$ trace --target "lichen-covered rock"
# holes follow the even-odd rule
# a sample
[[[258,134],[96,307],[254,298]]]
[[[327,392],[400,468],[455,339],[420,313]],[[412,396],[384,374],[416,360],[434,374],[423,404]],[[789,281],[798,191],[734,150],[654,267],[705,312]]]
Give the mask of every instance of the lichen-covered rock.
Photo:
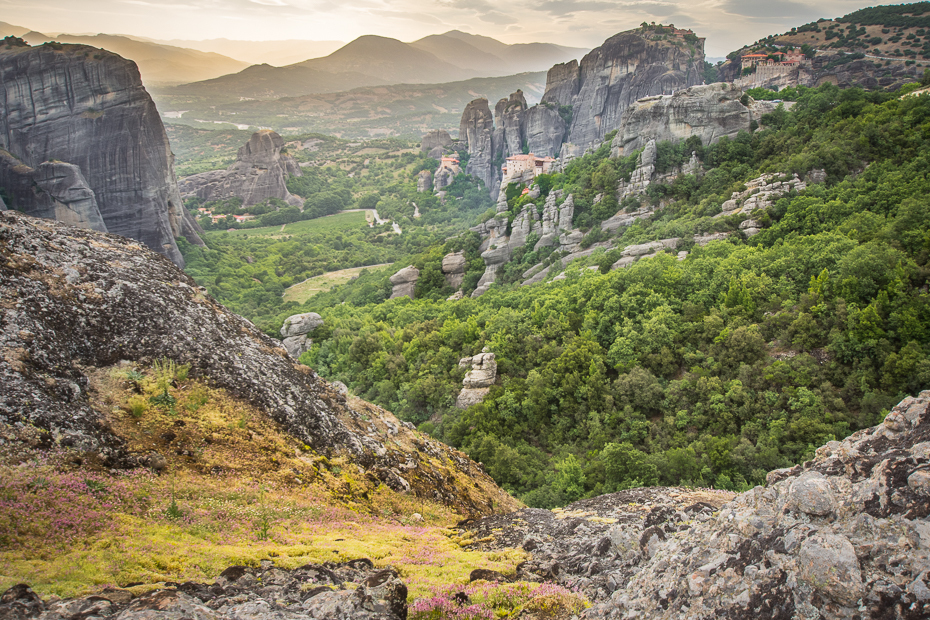
[[[814,459],[796,467],[770,472],[767,485],[748,491],[722,507],[717,516],[671,533],[648,560],[641,563],[632,581],[584,613],[584,618],[676,618],[687,608],[687,617],[697,619],[750,617],[847,619],[858,618],[930,618],[930,589],[926,588],[930,559],[930,504],[918,484],[930,461],[930,390],[914,398],[906,398],[877,426],[857,432],[842,441],[831,441],[817,450]]]
[[[0,51],[0,147],[32,169],[53,160],[76,166],[92,193],[107,231],[137,240],[181,266],[184,264],[174,238],[183,236],[190,242],[202,246],[197,225],[183,207],[173,167],[174,158],[157,109],[142,84],[136,64],[104,50],[80,45],[64,45],[59,49],[48,46],[8,48]],[[28,204],[7,205],[31,213]],[[92,221],[92,210],[80,217]],[[71,187],[80,188],[76,173]]]
[[[98,368],[108,368],[122,361],[148,363],[165,358],[190,366],[190,375],[254,407],[278,423],[283,431],[322,455],[342,456],[394,490],[401,489],[457,508],[462,514],[491,512],[495,507],[516,506],[515,502],[462,453],[414,433],[386,411],[339,393],[307,367],[296,363],[283,347],[245,319],[225,309],[171,262],[128,239],[7,211],[0,213],[0,300],[4,327],[0,334],[0,424],[41,429],[51,448],[64,448],[85,453],[107,467],[133,467],[148,464],[157,469],[156,454],[131,452],[109,422],[110,409],[97,410],[89,393],[90,377]]]
[[[285,145],[283,138],[272,130],[261,130],[253,134],[247,143],[239,148],[236,161],[225,170],[211,171],[186,177],[180,183],[181,195],[186,198],[195,196],[207,201],[237,197],[243,199],[243,207],[249,207],[273,198],[282,200],[292,206],[303,207],[303,200],[291,194],[286,187],[287,176],[303,176],[295,160],[283,152]]]
[[[413,299],[415,294],[415,285],[419,278],[420,271],[412,265],[402,269],[390,277],[390,281],[393,287],[390,299],[406,296]]]
[[[14,586],[0,596],[0,618],[7,620],[67,620],[108,617],[120,620],[301,620],[308,618],[323,620],[407,620],[407,588],[393,567],[376,569],[371,561],[363,558],[343,563],[308,564],[292,570],[275,567],[271,561],[262,561],[261,567],[232,566],[223,571],[212,584],[188,582],[182,584],[168,583],[163,588],[147,592],[138,597],[125,590],[105,590],[99,594],[53,602],[46,605],[25,585]]]

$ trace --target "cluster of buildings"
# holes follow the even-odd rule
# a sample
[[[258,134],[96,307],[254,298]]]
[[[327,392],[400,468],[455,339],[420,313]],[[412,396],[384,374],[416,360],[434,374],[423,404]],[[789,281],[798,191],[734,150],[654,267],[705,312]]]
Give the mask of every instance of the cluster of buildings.
[[[804,58],[803,53],[792,51],[790,52],[756,53],[747,54],[741,57],[741,66],[744,71],[748,68],[757,68],[761,66],[781,66],[789,68],[793,68],[799,65]]]
[[[557,160],[551,157],[541,157],[531,154],[519,154],[508,157],[502,167],[502,179],[507,180],[513,179],[524,176],[524,174],[531,172],[533,177],[549,173],[551,166]]]
[[[211,218],[211,222],[215,224],[220,220],[225,220],[227,216],[226,214],[215,214],[210,210],[202,207],[197,209],[197,210],[201,217],[208,216]],[[255,215],[233,215],[232,217],[239,223],[255,219]]]

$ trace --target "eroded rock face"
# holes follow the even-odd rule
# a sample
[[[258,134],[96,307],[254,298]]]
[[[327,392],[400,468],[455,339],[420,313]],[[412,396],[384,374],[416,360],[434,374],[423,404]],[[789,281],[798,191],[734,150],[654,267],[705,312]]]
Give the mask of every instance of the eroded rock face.
[[[555,156],[559,154],[566,131],[565,122],[556,110],[543,105],[537,105],[527,110],[525,114],[525,138],[529,152],[542,156]]]
[[[457,289],[461,286],[464,277],[466,266],[466,260],[463,252],[449,253],[442,259],[441,269],[444,275],[445,281],[448,286]]]
[[[311,312],[291,316],[286,319],[280,331],[283,339],[283,344],[288,353],[295,359],[299,359],[301,355],[312,347],[312,340],[309,336],[315,329],[323,324],[323,320],[318,313]]]
[[[7,211],[0,213],[0,301],[16,300],[4,306],[0,347],[0,425],[33,426],[47,432],[49,449],[57,446],[87,453],[107,467],[137,467],[150,453],[134,454],[109,426],[108,411],[97,411],[89,394],[89,375],[98,368],[113,366],[122,360],[146,364],[166,357],[180,364],[190,364],[190,374],[263,411],[285,431],[320,454],[343,455],[392,489],[410,492],[452,506],[464,514],[492,512],[492,504],[509,507],[516,504],[462,453],[412,432],[387,411],[345,396],[287,354],[280,342],[265,335],[247,320],[226,310],[171,262],[124,237],[68,226]],[[291,321],[284,334],[305,330],[316,321],[312,315]]]
[[[525,133],[525,117],[527,106],[522,90],[518,90],[507,98],[500,99],[495,107],[495,113],[496,123],[494,151],[495,156],[505,157],[513,154],[522,153]]]
[[[497,374],[497,366],[495,354],[490,352],[486,348],[483,352],[471,357],[462,358],[459,362],[459,367],[470,368],[463,381],[463,388],[457,397],[456,406],[462,409],[466,409],[470,406],[482,402],[487,395],[491,386],[495,383]]]
[[[693,86],[670,95],[661,95],[645,98],[632,102],[622,115],[617,134],[612,143],[612,157],[627,155],[644,146],[649,140],[678,142],[693,136],[700,136],[703,145],[710,145],[724,136],[734,138],[740,130],[748,131],[753,120],[759,121],[762,115],[772,111],[777,106],[773,102],[749,100],[749,105],[743,105],[740,101],[744,91],[735,85],[726,83]]]
[[[111,617],[120,620],[230,620],[257,619],[296,620],[307,618],[342,620],[405,620],[407,616],[407,588],[394,568],[376,569],[369,559],[357,559],[344,563],[307,564],[292,570],[275,567],[271,561],[262,561],[260,567],[232,566],[223,571],[212,584],[190,582],[165,584],[166,588],[149,591],[135,598],[131,591],[111,588],[95,595],[44,603],[24,584],[8,589],[0,598],[0,617],[21,620],[71,620],[75,618]]]
[[[545,93],[541,99],[542,103],[552,103],[562,106],[568,106],[572,105],[580,87],[580,79],[579,64],[576,59],[571,61],[554,65],[547,73],[547,79]]]
[[[432,130],[423,136],[421,142],[420,151],[430,154],[430,157],[438,158],[446,148],[452,146],[453,141],[447,130]]]
[[[698,39],[692,56],[687,46],[679,47],[668,41],[656,40],[638,31],[629,31],[615,35],[587,54],[578,67],[578,90],[571,100],[573,115],[568,141],[581,152],[602,140],[609,131],[619,128],[623,112],[636,101],[645,97],[670,93],[702,83],[701,70],[704,57],[702,39]],[[570,66],[562,70],[566,75],[552,83],[559,93],[545,94],[542,101],[551,101],[566,105],[565,98],[570,89]]]
[[[419,276],[419,270],[412,265],[402,269],[390,277],[390,281],[393,287],[392,293],[390,299],[406,296],[413,299],[415,294],[415,286]]]
[[[93,195],[106,231],[138,240],[180,265],[184,263],[174,238],[183,236],[193,244],[203,245],[198,235],[199,228],[183,207],[173,168],[173,157],[163,125],[152,100],[143,86],[135,63],[98,48],[66,44],[59,50],[48,47],[0,49],[0,147],[42,176],[41,165],[52,160],[73,165],[78,169],[60,178],[73,189],[71,197],[86,193],[79,181],[78,172]],[[57,202],[77,207],[63,211],[76,223],[100,228],[87,195],[71,203],[60,194]],[[23,203],[14,206],[30,214],[35,209],[48,211],[48,207]],[[59,167],[53,177],[64,171]]]
[[[186,177],[180,183],[181,194],[185,198],[196,196],[206,201],[238,197],[242,199],[244,207],[252,206],[273,198],[281,199],[293,206],[302,206],[304,201],[289,192],[286,187],[287,176],[303,176],[295,159],[281,152],[285,145],[283,138],[272,130],[262,130],[253,134],[248,142],[239,149],[236,162],[224,171],[211,171]]]
[[[10,201],[10,207],[34,216],[60,221],[67,224],[104,232],[108,231],[100,213],[94,192],[90,188],[79,167],[72,164],[45,162],[33,169],[7,153],[0,151],[0,184]],[[6,210],[5,204],[0,210]]]
[[[428,170],[423,170],[418,173],[417,182],[417,191],[421,193],[427,192],[433,190],[433,174]]]
[[[841,442],[832,441],[818,449],[813,460],[793,468],[770,472],[767,485],[742,494],[719,510],[719,516],[671,534],[626,586],[584,613],[586,618],[677,618],[682,607],[694,618],[760,616],[770,618],[920,618],[930,616],[930,591],[927,587],[930,556],[930,501],[907,481],[912,476],[921,477],[930,463],[930,390],[914,398],[905,399],[877,426],[857,432]]]

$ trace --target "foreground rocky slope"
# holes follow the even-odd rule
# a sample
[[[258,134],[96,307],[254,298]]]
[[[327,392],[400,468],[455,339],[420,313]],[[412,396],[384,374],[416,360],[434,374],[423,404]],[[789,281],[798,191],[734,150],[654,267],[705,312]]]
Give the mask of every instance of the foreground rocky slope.
[[[413,432],[387,412],[360,401],[346,399],[307,367],[297,364],[280,345],[244,319],[220,306],[172,263],[124,238],[4,211],[0,216],[0,302],[2,313],[0,336],[0,422],[15,428],[35,427],[46,432],[46,444],[74,448],[110,467],[133,467],[140,463],[143,455],[131,453],[88,393],[89,374],[123,360],[151,363],[163,358],[191,366],[190,373],[265,412],[288,433],[320,455],[343,455],[393,490],[406,491],[453,506],[467,514],[516,507],[516,503],[463,454]]]
[[[203,245],[197,234],[199,228],[183,207],[173,168],[173,158],[165,131],[153,101],[143,86],[135,64],[112,53],[87,46],[49,44],[38,47],[0,47],[0,149],[6,152],[0,160],[0,187],[10,187],[7,207],[38,216],[61,215],[64,221],[137,239],[181,266],[184,262],[174,239],[183,235],[190,243]],[[49,174],[47,161],[59,168]],[[61,170],[63,161],[71,170]]]
[[[577,502],[558,512],[527,509],[508,515],[488,517],[462,526],[464,543],[487,549],[520,546],[534,556],[517,570],[524,579],[553,580],[581,590],[596,604],[582,615],[586,618],[889,618],[916,619],[930,616],[930,390],[903,401],[880,424],[819,448],[814,459],[796,467],[769,473],[766,487],[758,487],[723,505],[729,494],[699,493],[683,489],[637,489]]]

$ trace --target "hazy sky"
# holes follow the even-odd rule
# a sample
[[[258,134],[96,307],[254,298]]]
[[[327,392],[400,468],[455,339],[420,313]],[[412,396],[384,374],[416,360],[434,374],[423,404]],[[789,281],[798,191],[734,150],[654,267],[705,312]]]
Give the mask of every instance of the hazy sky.
[[[866,6],[896,2],[871,3],[860,0],[820,0],[814,3],[789,0],[531,0],[505,1],[469,0],[232,0],[0,0],[0,20],[47,33],[123,33],[161,39],[197,39],[220,38],[260,40],[278,39],[349,40],[364,34],[377,34],[407,41],[453,29],[494,37],[508,43],[542,41],[582,47],[595,47],[610,35],[634,27],[645,20],[688,26],[707,39],[706,51],[709,56],[720,56],[757,39],[821,17],[836,17]]]

